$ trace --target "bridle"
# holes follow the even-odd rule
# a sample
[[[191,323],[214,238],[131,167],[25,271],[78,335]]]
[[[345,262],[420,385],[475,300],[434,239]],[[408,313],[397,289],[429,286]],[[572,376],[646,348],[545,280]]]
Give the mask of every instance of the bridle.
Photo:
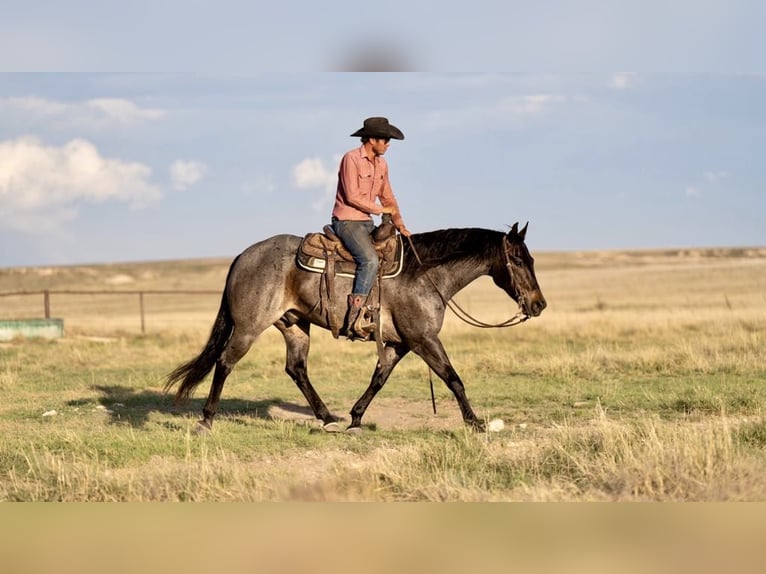
[[[529,315],[520,311],[510,318],[500,323],[494,324],[486,323],[473,317],[458,304],[452,300],[448,300],[441,292],[435,282],[425,269],[424,274],[429,280],[444,304],[460,319],[471,326],[482,328],[500,328],[514,326],[522,323],[529,319]],[[506,268],[512,285],[517,285],[514,275],[513,266],[508,253],[508,240],[504,235],[502,249],[504,255]],[[410,237],[408,235],[407,239],[415,257],[419,264],[423,267],[423,263],[418,254]],[[519,295],[520,300],[523,296]]]
[[[459,319],[472,326],[482,328],[500,328],[514,326],[523,323],[530,317],[521,311],[512,317],[500,323],[494,324],[486,323],[473,317],[455,302],[447,299],[441,292],[435,282],[425,269],[424,273],[432,285],[442,301]],[[502,248],[505,260],[505,264],[512,285],[517,285],[514,276],[513,266],[508,253],[508,241],[504,234]],[[429,367],[429,381],[432,405],[434,416],[437,412],[433,384],[432,371]],[[418,254],[411,239],[411,237],[407,236],[410,247],[419,265],[423,266],[423,263]],[[380,346],[378,350],[380,361],[384,360]],[[520,298],[523,296],[517,294]]]

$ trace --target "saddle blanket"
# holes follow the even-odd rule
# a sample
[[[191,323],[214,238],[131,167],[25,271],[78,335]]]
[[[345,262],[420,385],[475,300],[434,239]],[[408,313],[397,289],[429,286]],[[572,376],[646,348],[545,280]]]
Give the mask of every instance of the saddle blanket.
[[[327,267],[327,255],[329,254],[335,258],[334,262],[335,274],[339,276],[350,277],[355,277],[356,265],[352,256],[339,240],[326,226],[325,228],[326,233],[309,233],[302,240],[297,252],[296,262],[299,268],[312,272],[323,273]],[[402,269],[404,244],[400,235],[396,235],[380,243],[374,243],[380,262],[380,271],[383,279],[398,276]]]

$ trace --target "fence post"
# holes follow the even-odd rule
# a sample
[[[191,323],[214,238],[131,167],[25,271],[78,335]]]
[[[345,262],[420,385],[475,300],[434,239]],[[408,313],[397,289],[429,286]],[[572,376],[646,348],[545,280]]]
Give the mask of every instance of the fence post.
[[[44,315],[45,319],[49,319],[50,317],[50,294],[49,290],[45,289],[43,293],[44,295]]]
[[[143,291],[139,291],[140,314],[141,322],[141,333],[145,335],[145,326],[144,303],[144,295]]]

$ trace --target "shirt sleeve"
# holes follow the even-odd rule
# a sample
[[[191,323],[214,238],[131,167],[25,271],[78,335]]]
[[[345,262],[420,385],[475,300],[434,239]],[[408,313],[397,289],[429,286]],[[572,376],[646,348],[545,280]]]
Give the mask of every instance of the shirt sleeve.
[[[393,222],[397,229],[401,229],[404,227],[404,223],[400,213],[398,204],[389,181],[388,172],[386,172],[383,187],[380,196],[380,201],[383,206],[388,207],[395,207],[395,213],[392,218]]]
[[[365,213],[379,215],[381,211],[380,207],[374,201],[370,201],[359,185],[359,167],[350,154],[348,154],[342,159],[339,173],[344,199],[346,204]]]

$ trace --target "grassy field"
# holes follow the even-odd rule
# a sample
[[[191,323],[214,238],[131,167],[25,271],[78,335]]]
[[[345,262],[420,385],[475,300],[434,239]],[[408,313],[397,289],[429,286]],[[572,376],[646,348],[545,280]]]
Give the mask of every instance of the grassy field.
[[[197,397],[178,408],[162,392],[165,373],[200,351],[220,301],[218,295],[146,295],[146,334],[141,335],[137,295],[51,296],[51,316],[64,318],[66,337],[55,341],[18,339],[0,344],[0,500],[45,501],[166,501],[356,500],[375,501],[693,501],[766,500],[766,363],[766,249],[633,251],[629,252],[536,253],[538,277],[549,306],[541,317],[508,330],[471,329],[449,315],[442,338],[478,415],[504,421],[505,429],[495,433],[474,433],[463,427],[455,400],[440,380],[434,380],[438,414],[432,414],[427,367],[415,356],[407,356],[368,410],[361,435],[325,434],[284,370],[284,347],[277,331],[266,332],[227,381],[213,433],[200,436],[192,433],[209,385],[204,382]],[[49,268],[0,269],[0,292],[51,290],[222,289],[229,261],[211,260]],[[308,370],[317,390],[334,413],[345,415],[366,386],[376,361],[375,346],[334,340],[328,333],[315,329]],[[515,306],[487,280],[479,280],[457,296],[459,304],[485,321],[502,320],[515,313]],[[0,297],[0,319],[42,316],[41,296]]]

